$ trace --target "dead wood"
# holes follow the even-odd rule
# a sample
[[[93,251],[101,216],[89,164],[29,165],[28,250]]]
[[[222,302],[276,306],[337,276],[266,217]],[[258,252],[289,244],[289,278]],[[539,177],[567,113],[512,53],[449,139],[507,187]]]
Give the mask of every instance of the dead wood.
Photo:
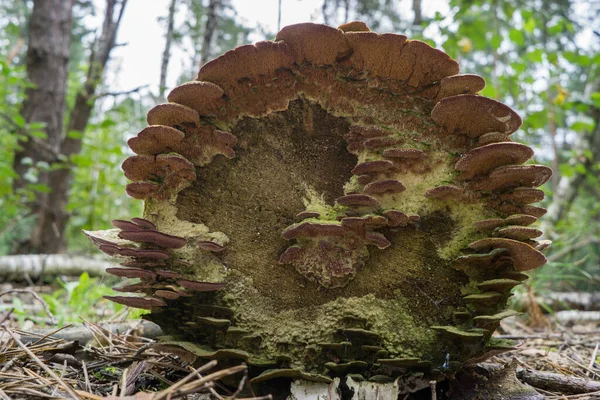
[[[5,281],[21,281],[29,279],[33,280],[37,280],[43,277],[65,276],[78,276],[85,272],[92,276],[108,276],[104,270],[115,265],[101,259],[95,258],[57,254],[29,254],[27,255],[4,256],[0,257],[0,280]]]
[[[600,391],[600,381],[593,380],[554,373],[538,371],[526,369],[523,369],[517,372],[517,377],[521,380],[535,387],[550,391],[568,394],[576,394]]]

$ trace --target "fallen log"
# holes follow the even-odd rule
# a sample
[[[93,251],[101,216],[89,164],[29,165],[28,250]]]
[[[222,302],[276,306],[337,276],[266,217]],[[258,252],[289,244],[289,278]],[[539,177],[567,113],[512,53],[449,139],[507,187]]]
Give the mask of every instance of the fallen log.
[[[593,380],[571,376],[567,376],[560,374],[525,369],[517,370],[517,377],[524,382],[536,388],[564,394],[580,394],[600,391],[600,382]]]
[[[29,279],[36,280],[43,276],[58,276],[63,275],[74,276],[78,276],[85,272],[92,276],[108,276],[105,270],[115,265],[102,259],[88,257],[58,254],[34,254],[32,255],[24,255],[4,256],[0,257],[0,280],[5,281],[20,281]]]
[[[566,310],[573,310],[600,311],[600,292],[548,292],[550,293],[536,294],[537,303],[555,311]],[[517,309],[522,309],[527,308],[528,299],[526,294],[516,293],[514,299],[514,307]]]
[[[36,342],[47,335],[46,340],[62,339],[69,342],[73,341],[77,341],[82,345],[94,339],[94,335],[91,329],[85,326],[73,326],[75,327],[66,328],[54,333],[57,329],[42,329],[21,333],[20,340],[25,343],[32,342]],[[122,334],[130,330],[132,335],[140,336],[151,339],[155,338],[163,334],[161,328],[157,325],[151,322],[143,320],[134,320],[115,323],[99,324],[100,327],[114,334]]]

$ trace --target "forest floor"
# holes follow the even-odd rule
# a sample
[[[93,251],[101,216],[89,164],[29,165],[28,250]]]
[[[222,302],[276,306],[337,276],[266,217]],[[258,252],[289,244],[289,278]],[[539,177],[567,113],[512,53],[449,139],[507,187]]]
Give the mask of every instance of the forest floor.
[[[244,365],[222,369],[213,361],[197,369],[193,368],[189,362],[177,356],[153,351],[152,344],[161,331],[151,324],[140,320],[125,320],[128,312],[121,312],[117,320],[112,315],[111,324],[90,322],[86,320],[74,327],[69,325],[58,328],[42,327],[39,322],[52,324],[56,319],[40,296],[32,297],[31,289],[15,290],[3,285],[0,292],[0,304],[4,305],[0,315],[0,399],[33,398],[115,399],[156,400],[181,398],[236,399],[254,394],[247,380],[247,371]],[[521,381],[534,387],[536,391],[550,400],[567,399],[600,399],[600,321],[559,325],[549,316],[538,314],[533,319],[538,328],[532,327],[532,318],[518,317],[504,321],[495,336],[515,340],[518,344],[515,350],[494,357],[485,361],[487,366],[517,365],[516,374]],[[14,303],[28,305],[29,309],[42,308],[48,315],[47,319],[34,318],[35,322],[20,315],[14,315]],[[233,391],[218,382],[225,378],[239,382],[238,389]],[[430,393],[413,398],[436,399],[436,395]],[[36,287],[36,292],[48,292],[54,289],[49,287]],[[98,320],[103,319],[104,309],[97,309]]]

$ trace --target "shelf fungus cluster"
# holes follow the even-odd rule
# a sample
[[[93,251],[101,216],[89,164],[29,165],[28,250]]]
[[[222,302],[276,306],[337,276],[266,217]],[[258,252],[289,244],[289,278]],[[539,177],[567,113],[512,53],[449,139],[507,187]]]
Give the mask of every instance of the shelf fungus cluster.
[[[478,95],[486,83],[480,76],[459,73],[458,64],[443,52],[396,34],[376,34],[359,21],[334,28],[310,23],[287,26],[273,40],[239,47],[202,66],[196,81],[183,84],[169,94],[167,104],[158,105],[147,114],[149,126],[127,142],[135,154],[123,163],[129,195],[145,201],[144,218],[113,222],[114,230],[87,233],[103,252],[121,258],[123,267],[109,271],[117,276],[140,279],[117,290],[138,293],[138,297],[110,297],[116,302],[151,310],[145,317],[161,325],[166,334],[160,347],[196,358],[248,363],[253,384],[282,378],[324,381],[349,374],[356,380],[386,381],[409,376],[422,376],[424,382],[451,374],[464,365],[511,348],[511,344],[490,337],[502,319],[515,314],[505,307],[512,288],[528,278],[524,273],[544,264],[542,232],[532,226],[546,211],[534,204],[545,196],[538,188],[552,176],[549,168],[531,163],[532,149],[511,140],[522,119],[506,105]]]

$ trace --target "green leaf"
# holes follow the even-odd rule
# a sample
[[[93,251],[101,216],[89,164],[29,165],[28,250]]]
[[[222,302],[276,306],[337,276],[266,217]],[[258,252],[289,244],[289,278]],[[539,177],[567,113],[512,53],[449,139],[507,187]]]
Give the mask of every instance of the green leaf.
[[[523,32],[517,29],[511,29],[509,33],[509,38],[510,38],[512,42],[519,46],[523,46],[525,43],[525,38]]]
[[[527,58],[532,62],[536,62],[541,63],[543,59],[543,53],[544,53],[542,49],[537,49],[532,51],[531,51],[527,54]]]
[[[534,30],[536,25],[535,19],[531,17],[532,18],[527,19],[527,20],[524,25],[524,30],[529,33],[533,33]]]
[[[25,120],[22,115],[18,114],[17,114],[13,117],[13,121],[20,127],[24,127],[26,123]]]
[[[32,184],[34,183],[27,185],[28,189],[42,193],[49,193],[52,191],[51,190],[47,185],[41,184]]]
[[[491,38],[489,42],[492,48],[496,50],[500,48],[503,38],[499,35],[494,34]]]
[[[69,131],[67,136],[72,139],[82,139],[83,137],[83,132],[79,131],[77,131],[71,130],[73,131]]]
[[[600,108],[600,92],[593,92],[591,95],[591,99],[595,107],[596,107]]]

